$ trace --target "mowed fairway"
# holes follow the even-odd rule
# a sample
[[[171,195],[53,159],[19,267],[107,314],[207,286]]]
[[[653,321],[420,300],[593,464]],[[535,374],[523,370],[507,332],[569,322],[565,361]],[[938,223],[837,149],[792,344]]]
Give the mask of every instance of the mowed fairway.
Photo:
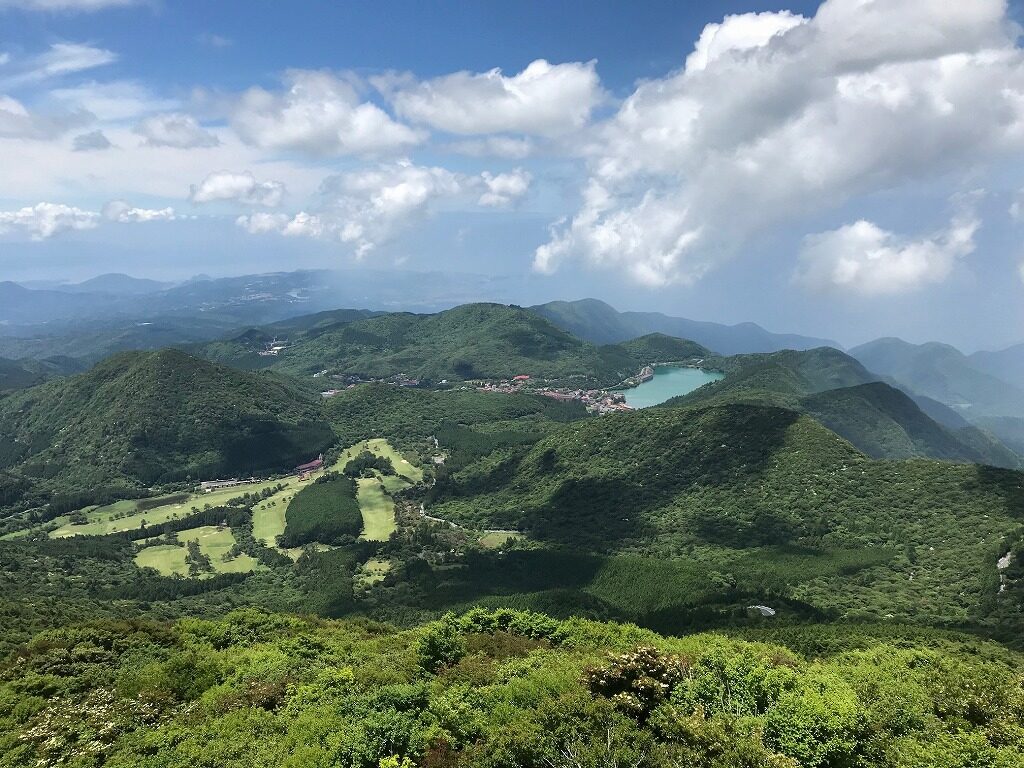
[[[423,473],[421,469],[411,464],[384,438],[378,438],[365,441],[365,448],[376,455],[388,458],[392,463],[397,474],[414,483],[422,481]]]
[[[236,542],[230,529],[213,526],[201,526],[179,532],[180,545],[163,545],[145,548],[136,554],[135,563],[140,567],[153,567],[163,575],[188,575],[188,566],[186,562],[186,543],[193,540],[197,541],[202,552],[210,558],[215,573],[249,572],[264,569],[262,565],[249,555],[243,553],[227,561],[222,558],[229,552]],[[202,574],[207,577],[213,574]]]
[[[363,520],[363,532],[360,538],[373,541],[386,541],[396,529],[394,503],[391,497],[386,494],[379,478],[360,478],[357,482],[357,499]]]
[[[133,560],[139,568],[148,567],[159,571],[162,575],[169,576],[177,575],[187,576],[189,570],[186,560],[186,550],[184,546],[178,545],[159,545],[146,548],[138,552]]]
[[[125,500],[89,510],[84,513],[88,522],[82,525],[66,524],[49,533],[52,539],[78,535],[102,535],[138,529],[144,519],[149,526],[190,514],[192,507],[203,508],[207,505],[218,506],[246,493],[259,493],[280,483],[288,484],[294,481],[290,478],[243,484],[206,493],[198,492],[189,495],[187,499],[141,510],[137,509],[140,501],[152,504],[159,501],[159,497],[141,500]]]
[[[269,546],[276,546],[277,536],[283,534],[285,529],[285,516],[289,503],[296,493],[310,481],[299,482],[295,481],[284,490],[258,503],[253,509],[253,537]]]

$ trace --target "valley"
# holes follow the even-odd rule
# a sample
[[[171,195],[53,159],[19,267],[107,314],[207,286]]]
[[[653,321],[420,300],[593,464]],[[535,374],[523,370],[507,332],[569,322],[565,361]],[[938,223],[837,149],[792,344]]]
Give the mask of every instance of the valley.
[[[654,333],[602,347],[583,341],[520,308],[481,304],[425,316],[337,312],[289,321],[288,344],[256,366],[252,345],[285,329],[254,330],[191,348],[117,354],[80,373],[52,378],[1,397],[0,615],[8,624],[2,650],[20,649],[38,631],[58,631],[68,620],[239,622],[242,616],[307,616],[365,622],[413,633],[469,615],[515,617],[527,622],[599,621],[679,637],[707,631],[816,648],[836,633],[880,643],[939,635],[1015,648],[1024,629],[1024,479],[1020,454],[989,431],[948,415],[956,410],[917,396],[833,347],[722,356],[692,341]]]

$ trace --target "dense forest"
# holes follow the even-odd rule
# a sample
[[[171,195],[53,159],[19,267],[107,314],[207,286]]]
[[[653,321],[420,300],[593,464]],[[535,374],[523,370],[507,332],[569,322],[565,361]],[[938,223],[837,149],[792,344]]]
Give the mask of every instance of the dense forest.
[[[659,350],[654,340],[633,342],[633,346],[599,346],[584,342],[536,314],[518,307],[493,304],[469,304],[432,315],[396,313],[361,319],[347,317],[315,323],[311,328],[254,329],[229,340],[195,347],[195,353],[239,367],[269,366],[291,374],[310,375],[322,370],[366,378],[387,378],[399,375],[434,382],[487,378],[506,379],[523,373],[565,384],[609,387],[636,373],[642,365],[663,358],[667,347],[672,350],[671,358],[676,361],[707,355],[701,345],[663,337]],[[276,356],[261,358],[258,354],[272,338],[279,338],[284,346]]]

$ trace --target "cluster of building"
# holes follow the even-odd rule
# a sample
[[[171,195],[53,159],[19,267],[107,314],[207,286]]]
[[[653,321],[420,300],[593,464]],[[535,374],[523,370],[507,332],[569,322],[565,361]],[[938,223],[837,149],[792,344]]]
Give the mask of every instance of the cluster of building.
[[[251,477],[246,479],[234,478],[204,481],[200,482],[200,490],[206,494],[215,490],[259,482],[256,477]],[[324,464],[324,458],[322,453],[316,459],[298,466],[291,473],[297,475],[300,480],[304,480],[308,478],[310,474],[323,468]]]
[[[578,401],[585,405],[588,411],[595,413],[606,413],[633,410],[625,403],[625,396],[621,393],[598,389],[577,389],[554,387],[543,385],[538,386],[532,382],[531,377],[524,374],[507,380],[483,382],[476,387],[478,391],[508,394],[526,392],[543,396],[562,401]],[[649,378],[655,374],[651,368]]]
[[[399,374],[385,378],[365,378],[348,374],[336,374],[328,376],[331,380],[341,383],[344,387],[334,387],[321,391],[321,396],[326,399],[337,395],[360,384],[373,383],[388,384],[401,387],[419,387],[422,383],[420,379],[410,377],[405,374]],[[328,375],[327,369],[313,375],[314,378],[321,378]],[[440,384],[445,384],[448,382],[443,380]]]
[[[276,338],[272,341],[267,343],[264,349],[259,351],[257,354],[264,357],[271,356],[276,356],[283,350],[287,348],[287,344],[285,342],[279,341]]]

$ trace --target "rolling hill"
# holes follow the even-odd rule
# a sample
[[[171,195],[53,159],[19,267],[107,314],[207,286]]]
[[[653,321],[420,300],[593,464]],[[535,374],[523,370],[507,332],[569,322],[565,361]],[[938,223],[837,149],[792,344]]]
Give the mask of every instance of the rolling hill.
[[[926,617],[934,623],[981,615],[990,610],[999,588],[995,560],[1019,537],[1024,473],[987,467],[922,460],[872,460],[813,419],[789,409],[733,404],[710,407],[658,408],[572,423],[544,438],[520,456],[495,455],[452,475],[438,486],[429,513],[467,525],[518,529],[547,544],[682,560],[738,579],[755,563],[776,563],[778,577],[788,585],[780,593],[816,606],[842,606],[844,612]],[[814,552],[856,552],[846,571],[813,574]]]
[[[531,307],[532,311],[546,318],[559,327],[585,340],[598,344],[612,344],[652,333],[658,333],[692,340],[721,355],[776,351],[784,349],[808,349],[823,346],[840,347],[835,342],[791,334],[772,333],[753,323],[730,325],[684,319],[653,312],[619,312],[609,305],[596,299],[585,299],[577,301],[557,301]]]
[[[467,304],[435,314],[394,313],[359,319],[346,317],[332,321],[330,314],[307,328],[288,333],[286,345],[275,357],[259,357],[258,352],[275,333],[273,327],[250,330],[232,339],[198,347],[197,353],[239,367],[269,367],[306,377],[321,371],[370,378],[387,378],[400,375],[428,381],[510,378],[521,373],[566,384],[610,386],[635,373],[640,365],[650,361],[638,359],[622,347],[587,344],[526,309],[498,304]],[[676,354],[687,350],[681,343],[661,341]]]
[[[925,413],[912,397],[883,381],[851,356],[832,348],[826,347],[807,351],[788,350],[764,355],[746,355],[716,360],[716,364],[727,372],[726,378],[666,404],[677,405],[743,403],[781,406],[811,415],[868,455],[878,458],[930,457],[954,461],[985,463],[1014,469],[1021,465],[1020,457],[993,436],[961,420],[961,425],[947,426]],[[928,409],[940,416],[945,415],[945,407],[935,402]],[[952,411],[944,420],[952,425],[958,417]]]
[[[91,486],[140,485],[289,468],[330,446],[335,435],[322,416],[318,401],[279,376],[246,373],[201,360],[174,349],[148,353],[126,353],[109,358],[83,374],[50,382],[0,400],[0,425],[2,466],[52,487],[83,489]]]

